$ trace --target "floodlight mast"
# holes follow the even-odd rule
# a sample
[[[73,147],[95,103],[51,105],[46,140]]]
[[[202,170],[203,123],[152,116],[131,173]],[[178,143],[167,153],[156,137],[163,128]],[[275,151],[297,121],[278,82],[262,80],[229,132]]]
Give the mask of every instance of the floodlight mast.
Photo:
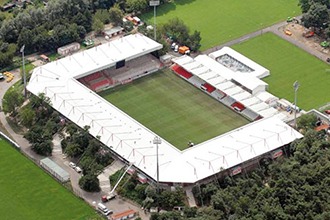
[[[297,106],[297,92],[299,88],[300,84],[297,82],[299,81],[295,81],[293,85],[294,89],[294,109],[295,107],[294,112],[294,128],[298,129],[297,128],[296,118]]]
[[[157,169],[156,173],[157,177],[157,210],[158,212],[159,204],[159,198],[158,200],[159,192],[159,160],[158,145],[161,144],[162,141],[161,140],[158,136],[155,136],[154,140],[153,138],[153,144],[156,144],[156,154],[157,160],[156,164],[157,168],[155,169]]]
[[[149,5],[154,7],[154,40],[156,41],[157,36],[156,33],[156,5],[157,7],[160,3],[160,1],[158,0],[151,0],[149,3]]]
[[[26,79],[25,66],[25,62],[24,55],[25,45],[23,45],[20,50],[20,51],[22,54],[22,65],[23,65],[22,67],[23,71],[23,75],[24,89],[24,94],[25,100],[27,96],[26,83]]]

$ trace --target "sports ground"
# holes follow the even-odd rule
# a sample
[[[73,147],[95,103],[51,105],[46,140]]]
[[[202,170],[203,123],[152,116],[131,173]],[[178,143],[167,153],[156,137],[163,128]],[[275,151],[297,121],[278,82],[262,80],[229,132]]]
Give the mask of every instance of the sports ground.
[[[185,24],[189,27],[191,31],[197,30],[201,32],[202,41],[201,42],[201,51],[205,50],[211,47],[224,43],[260,29],[284,20],[289,16],[295,16],[301,13],[297,0],[238,0],[234,1],[230,0],[210,0],[206,1],[200,0],[174,0],[169,3],[157,7],[157,24],[161,24],[167,22],[169,19],[177,17],[183,20]],[[153,9],[150,12],[142,16],[142,19],[147,21],[149,24],[153,24]]]
[[[177,76],[169,70],[164,70],[138,80],[134,81],[130,84],[101,93],[101,96],[156,133],[181,150],[187,148],[188,141],[192,141],[193,143],[197,144],[239,127],[248,123],[249,121],[220,103],[182,79]]]
[[[25,220],[46,219],[95,219],[99,218],[89,206],[62,186],[27,158],[23,156],[7,142],[3,140],[0,140],[0,153],[1,157],[0,164],[0,172],[1,176],[0,181],[0,196],[1,194],[0,207],[1,219],[27,219]]]
[[[270,70],[271,75],[263,79],[263,80],[269,84],[269,92],[281,98],[284,98],[292,102],[294,101],[294,96],[293,83],[297,80],[300,85],[297,95],[297,105],[304,110],[316,109],[328,103],[330,99],[329,85],[330,85],[330,70],[329,65],[292,44],[271,33],[267,33],[232,47],[234,49],[260,64]]]

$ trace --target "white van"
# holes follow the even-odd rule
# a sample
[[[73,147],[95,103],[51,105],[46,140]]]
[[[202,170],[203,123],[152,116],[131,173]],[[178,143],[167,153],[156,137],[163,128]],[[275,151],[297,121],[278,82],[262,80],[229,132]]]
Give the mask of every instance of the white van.
[[[98,203],[98,208],[102,213],[103,215],[108,216],[108,215],[113,213],[113,211],[108,209],[104,204],[100,203]]]

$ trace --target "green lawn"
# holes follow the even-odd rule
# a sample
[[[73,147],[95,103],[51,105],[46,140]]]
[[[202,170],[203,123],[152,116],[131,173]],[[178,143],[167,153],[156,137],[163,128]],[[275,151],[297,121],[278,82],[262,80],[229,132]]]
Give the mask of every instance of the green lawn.
[[[329,102],[330,102],[330,91],[329,87],[330,83],[330,70],[329,65],[299,48],[271,33],[268,33],[239,44],[233,46],[233,48],[253,60],[270,70],[271,75],[263,79],[265,81],[269,84],[269,91],[280,98],[284,98],[292,102],[294,101],[293,84],[297,79],[300,85],[297,95],[297,105],[305,110],[309,110],[313,108],[318,108]]]
[[[118,107],[144,125],[156,133],[181,150],[185,149],[189,140],[197,144],[248,123],[248,120],[239,115],[177,76],[169,70],[163,72],[159,72],[135,81],[131,84],[101,93],[104,98]]]
[[[58,219],[95,219],[99,218],[89,206],[62,186],[51,177],[30,161],[18,152],[4,140],[0,140],[0,153],[1,157],[0,164],[0,196],[1,194],[0,207],[1,219],[17,219],[34,220],[38,219],[43,220],[47,219],[51,220]]]
[[[284,21],[289,16],[295,16],[301,13],[297,0],[212,0],[173,0],[173,2],[157,7],[157,24],[165,23],[170,19],[176,17],[180,18],[189,26],[191,31],[196,30],[200,31],[202,36],[201,51],[220,44],[221,44],[257,30],[271,25],[280,21]],[[145,19],[148,23],[153,24],[153,9],[148,13],[141,16],[144,21]]]

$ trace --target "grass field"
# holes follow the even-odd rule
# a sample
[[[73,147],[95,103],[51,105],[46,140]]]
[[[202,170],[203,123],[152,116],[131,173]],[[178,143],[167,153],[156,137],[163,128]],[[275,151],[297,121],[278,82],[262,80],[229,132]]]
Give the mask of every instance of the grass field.
[[[271,75],[263,79],[265,81],[269,84],[269,91],[280,98],[284,98],[292,102],[294,101],[293,83],[297,80],[300,84],[300,85],[297,95],[297,105],[305,110],[309,110],[313,108],[318,108],[329,102],[330,102],[330,91],[329,87],[330,83],[330,70],[329,65],[316,58],[299,48],[271,33],[268,33],[234,46],[232,48],[236,50],[270,70]]]
[[[0,207],[1,219],[17,219],[34,220],[38,219],[42,220],[67,219],[94,219],[99,218],[90,207],[62,186],[51,177],[30,161],[18,152],[4,140],[0,140],[0,153],[1,157],[0,164],[0,196],[1,194]]]
[[[201,49],[202,51],[209,48],[226,42],[257,30],[271,25],[280,21],[286,20],[287,16],[295,16],[302,13],[298,5],[298,0],[219,0],[208,0],[207,2],[204,0],[173,0],[173,2],[157,7],[157,24],[165,23],[170,19],[176,17],[181,19],[189,26],[191,31],[196,30],[200,31],[202,36]],[[144,21],[145,19],[148,23],[153,24],[153,9],[150,12],[141,16]]]
[[[144,125],[156,133],[181,150],[185,149],[189,140],[197,144],[248,123],[247,120],[202,92],[177,76],[169,70],[165,70],[135,81],[131,84],[112,90],[101,93],[103,97],[118,107]]]

